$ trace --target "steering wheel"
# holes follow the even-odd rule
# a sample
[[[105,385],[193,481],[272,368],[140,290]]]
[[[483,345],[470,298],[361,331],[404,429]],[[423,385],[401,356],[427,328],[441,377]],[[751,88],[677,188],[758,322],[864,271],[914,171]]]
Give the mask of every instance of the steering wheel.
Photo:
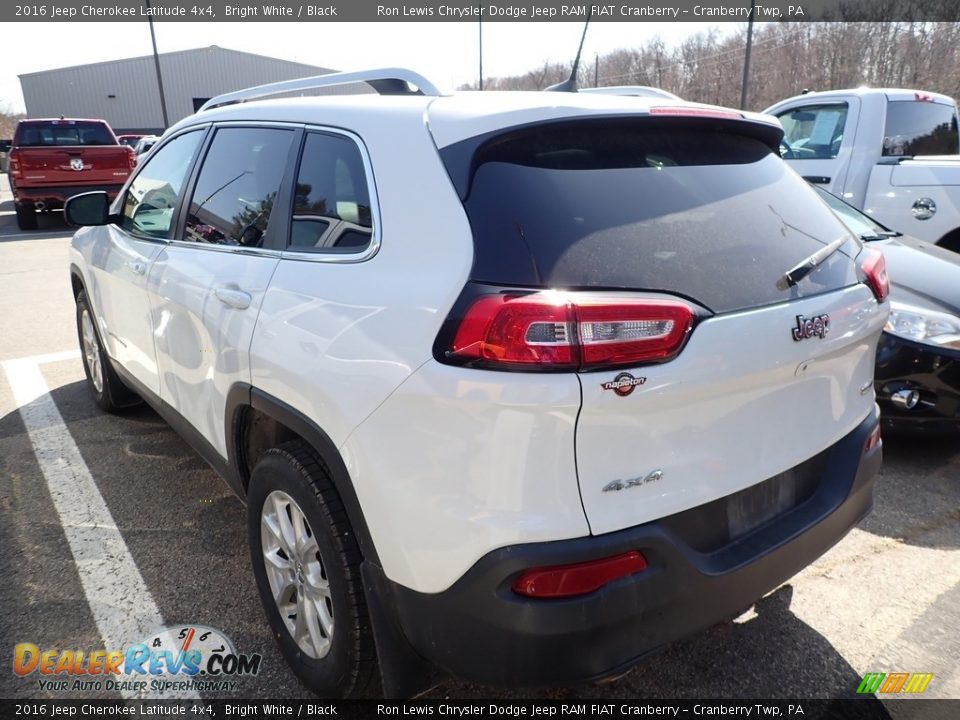
[[[797,152],[789,143],[785,138],[780,139],[780,154],[782,159],[798,159],[799,156]]]

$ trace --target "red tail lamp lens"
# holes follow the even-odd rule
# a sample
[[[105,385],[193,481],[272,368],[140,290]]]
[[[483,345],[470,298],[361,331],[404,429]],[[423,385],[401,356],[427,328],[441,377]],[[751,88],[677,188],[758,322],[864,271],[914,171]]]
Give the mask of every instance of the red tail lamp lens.
[[[562,598],[588,594],[619,578],[626,577],[647,568],[646,558],[638,551],[631,551],[624,554],[587,562],[532,569],[523,572],[512,585],[513,592],[523,596],[534,598]]]
[[[488,295],[480,297],[470,306],[458,327],[451,350],[455,357],[478,360],[489,366],[508,365],[557,369],[584,370],[615,365],[631,365],[669,360],[679,352],[693,324],[694,312],[690,306],[678,300],[647,298],[609,298],[580,293],[541,292],[525,295]]]
[[[882,302],[889,294],[890,290],[889,280],[883,252],[874,248],[865,248],[861,253],[862,257],[861,268],[865,275],[866,284],[871,288],[878,302]]]

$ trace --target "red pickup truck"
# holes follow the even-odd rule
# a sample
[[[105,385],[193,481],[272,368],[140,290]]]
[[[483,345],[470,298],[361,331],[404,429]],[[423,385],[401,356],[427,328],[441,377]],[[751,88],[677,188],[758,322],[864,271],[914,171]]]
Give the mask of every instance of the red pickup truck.
[[[117,195],[135,164],[135,157],[131,148],[120,144],[109,125],[102,119],[29,119],[20,121],[16,128],[9,157],[9,177],[14,200],[18,225],[23,231],[37,228],[36,212],[61,208],[68,198],[81,193],[97,190],[106,191],[111,198]]]

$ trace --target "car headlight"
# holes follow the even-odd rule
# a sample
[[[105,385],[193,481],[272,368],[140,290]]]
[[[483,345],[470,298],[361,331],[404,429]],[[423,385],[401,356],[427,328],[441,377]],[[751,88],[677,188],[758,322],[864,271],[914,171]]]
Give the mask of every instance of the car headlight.
[[[960,349],[960,319],[954,315],[892,301],[890,315],[884,330],[899,337],[942,348]]]

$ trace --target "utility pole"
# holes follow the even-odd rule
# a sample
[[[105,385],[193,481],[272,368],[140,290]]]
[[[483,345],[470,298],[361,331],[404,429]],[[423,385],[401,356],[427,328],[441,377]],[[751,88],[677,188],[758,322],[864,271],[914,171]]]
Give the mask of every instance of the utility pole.
[[[598,87],[599,67],[599,57],[598,53],[595,53],[595,61],[594,84],[595,89]]]
[[[748,23],[748,27],[744,66],[743,73],[741,94],[740,109],[746,110],[747,108],[749,79],[752,45],[753,25],[756,0],[751,0],[751,8]]]
[[[483,59],[482,44],[483,40],[482,25],[482,18],[478,22],[479,44],[478,43],[479,51],[478,49],[479,62],[479,90],[483,92]],[[479,10],[482,14],[482,5]]]
[[[164,129],[168,128],[169,124],[161,70],[154,29],[151,12],[151,4],[150,0],[146,0],[146,5],[148,13],[148,21],[152,44],[154,61],[160,99]]]

